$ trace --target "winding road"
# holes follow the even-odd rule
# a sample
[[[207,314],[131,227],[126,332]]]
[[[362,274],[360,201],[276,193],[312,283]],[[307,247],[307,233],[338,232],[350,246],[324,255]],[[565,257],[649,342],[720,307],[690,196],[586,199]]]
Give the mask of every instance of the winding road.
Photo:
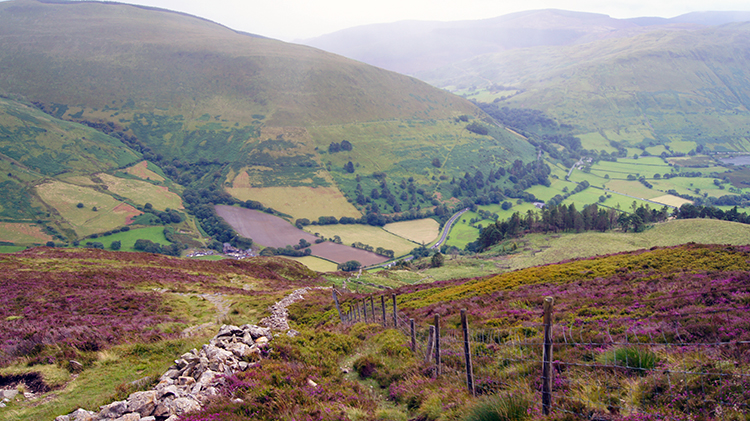
[[[432,249],[437,249],[443,244],[447,237],[449,233],[452,226],[459,217],[469,210],[469,208],[465,208],[452,216],[446,223],[440,238],[434,245],[429,248]]]

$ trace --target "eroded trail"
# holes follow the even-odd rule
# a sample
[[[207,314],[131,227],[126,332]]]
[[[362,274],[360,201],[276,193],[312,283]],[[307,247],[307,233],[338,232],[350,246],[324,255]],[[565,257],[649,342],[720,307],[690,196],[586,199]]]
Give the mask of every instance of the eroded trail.
[[[296,335],[296,331],[290,330],[288,323],[288,313],[287,306],[304,299],[304,294],[311,290],[330,289],[330,287],[317,287],[313,288],[309,287],[305,287],[294,291],[270,307],[271,315],[262,319],[259,324],[267,327],[275,331],[289,331],[286,333],[292,336]]]

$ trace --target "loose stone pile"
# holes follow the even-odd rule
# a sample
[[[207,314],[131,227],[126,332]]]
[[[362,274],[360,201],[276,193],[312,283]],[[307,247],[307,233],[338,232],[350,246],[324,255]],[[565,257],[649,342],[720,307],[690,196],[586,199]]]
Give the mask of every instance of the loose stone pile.
[[[175,421],[181,415],[198,410],[211,398],[217,395],[217,389],[223,375],[230,375],[238,371],[244,371],[256,364],[264,353],[273,337],[272,331],[286,331],[290,337],[298,333],[290,329],[287,320],[287,306],[304,298],[303,294],[312,288],[303,288],[295,291],[270,307],[271,315],[261,320],[261,324],[268,326],[245,325],[241,326],[223,325],[217,335],[199,351],[194,349],[182,355],[168,371],[162,375],[159,382],[153,390],[132,393],[127,400],[114,402],[101,407],[99,412],[88,411],[79,409],[70,414],[56,417],[54,421]]]
[[[243,371],[258,361],[272,336],[271,329],[253,325],[233,326],[224,324],[216,336],[199,351],[194,349],[182,355],[168,371],[161,376],[160,381],[153,390],[133,393],[125,401],[119,401],[103,406],[99,412],[95,412],[79,409],[70,414],[56,417],[55,421],[175,421],[180,415],[197,410],[212,397],[217,395],[217,387],[222,375],[230,375],[237,371]]]

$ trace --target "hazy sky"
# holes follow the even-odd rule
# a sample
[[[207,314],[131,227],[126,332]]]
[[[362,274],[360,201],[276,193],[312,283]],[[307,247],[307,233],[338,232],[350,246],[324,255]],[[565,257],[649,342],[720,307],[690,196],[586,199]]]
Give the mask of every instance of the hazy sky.
[[[154,6],[188,13],[206,18],[234,29],[288,41],[318,36],[353,26],[375,23],[393,22],[403,20],[432,20],[445,21],[489,18],[519,11],[550,8],[608,14],[615,18],[624,18],[645,16],[672,17],[693,11],[750,11],[749,0],[532,0],[518,1],[496,0],[209,0],[133,0],[120,2]]]

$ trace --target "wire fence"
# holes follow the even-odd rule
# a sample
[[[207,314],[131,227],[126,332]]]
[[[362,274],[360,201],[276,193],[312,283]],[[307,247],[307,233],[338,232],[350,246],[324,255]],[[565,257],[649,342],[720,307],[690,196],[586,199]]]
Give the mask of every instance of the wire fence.
[[[435,329],[434,325],[416,323],[396,307],[396,295],[346,300],[340,315],[342,323],[369,322],[400,330],[408,339],[416,358],[435,364],[435,374],[465,377],[468,390],[473,394],[490,394],[510,387],[523,377],[540,398],[542,413],[561,413],[584,419],[613,419],[607,417],[654,413],[654,409],[670,415],[665,419],[681,419],[677,414],[692,414],[687,419],[750,419],[750,333],[737,322],[750,315],[750,307],[740,306],[718,310],[709,309],[680,313],[636,315],[614,318],[603,317],[586,319],[553,317],[550,305],[549,337],[545,342],[545,324],[536,322],[513,326],[484,327],[477,329],[442,327]],[[549,348],[546,358],[544,348]]]

